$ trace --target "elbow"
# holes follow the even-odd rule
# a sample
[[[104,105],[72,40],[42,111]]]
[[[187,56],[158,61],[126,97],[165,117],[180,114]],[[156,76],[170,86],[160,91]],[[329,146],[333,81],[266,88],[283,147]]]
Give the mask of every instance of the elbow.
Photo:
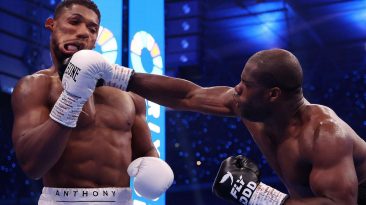
[[[20,163],[20,165],[23,171],[27,177],[31,179],[36,180],[41,179],[44,174],[44,173],[40,168],[41,166],[35,164],[30,162],[25,162],[27,163]]]
[[[343,204],[357,204],[357,193],[355,192],[351,192],[353,193],[349,193],[345,195],[344,195],[343,199],[345,199],[341,201],[343,201]]]
[[[36,180],[40,179],[45,173],[44,168],[45,165],[43,161],[37,160],[37,157],[33,156],[33,153],[25,151],[25,149],[21,147],[15,146],[15,151],[17,160],[20,167],[27,177],[31,179]]]
[[[357,204],[357,191],[356,191],[349,189],[349,190],[339,194],[338,196],[331,199],[334,203],[335,204]]]
[[[38,179],[42,178],[43,175],[44,174],[39,171],[35,169],[25,168],[23,168],[23,170],[27,177],[34,180],[38,180]]]
[[[26,176],[30,179],[34,180],[38,180],[42,178],[42,176],[34,174],[26,174]]]
[[[29,165],[25,165],[21,167],[23,168],[22,169],[24,173],[25,173],[27,177],[31,179],[36,180],[40,179],[45,174],[42,172],[34,166]]]

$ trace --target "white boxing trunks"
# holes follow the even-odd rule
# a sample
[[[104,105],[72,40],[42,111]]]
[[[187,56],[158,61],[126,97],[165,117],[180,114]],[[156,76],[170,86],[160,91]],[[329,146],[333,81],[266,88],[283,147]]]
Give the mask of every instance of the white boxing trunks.
[[[89,205],[111,205],[115,204],[122,205],[132,205],[132,193],[130,188],[116,188],[112,187],[100,188],[56,188],[44,187],[41,195],[39,199],[38,205],[74,205],[78,204]]]

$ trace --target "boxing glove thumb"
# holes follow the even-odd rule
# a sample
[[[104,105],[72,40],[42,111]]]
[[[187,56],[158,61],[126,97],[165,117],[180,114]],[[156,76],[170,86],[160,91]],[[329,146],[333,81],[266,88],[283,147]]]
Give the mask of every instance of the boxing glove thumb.
[[[169,165],[164,161],[158,158],[154,157],[142,157],[133,161],[128,167],[127,171],[130,177],[134,177],[134,188],[137,193],[143,197],[148,199],[152,199],[152,200],[157,198],[167,190],[171,185],[174,179],[174,175]]]

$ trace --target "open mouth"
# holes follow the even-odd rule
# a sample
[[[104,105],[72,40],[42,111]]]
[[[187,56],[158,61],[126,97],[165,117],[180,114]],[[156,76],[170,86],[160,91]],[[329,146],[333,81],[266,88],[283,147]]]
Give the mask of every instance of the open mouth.
[[[81,44],[77,43],[67,43],[64,45],[64,49],[67,54],[72,54],[78,51],[83,49],[85,47]]]
[[[240,96],[236,93],[233,94],[233,99],[235,103],[236,106],[239,107],[239,103],[238,98]]]

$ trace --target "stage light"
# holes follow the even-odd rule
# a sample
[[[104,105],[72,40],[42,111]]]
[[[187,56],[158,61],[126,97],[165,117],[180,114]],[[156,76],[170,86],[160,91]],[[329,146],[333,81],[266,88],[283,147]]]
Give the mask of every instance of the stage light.
[[[191,8],[190,8],[189,4],[184,4],[182,7],[182,12],[183,10],[184,14],[189,14],[191,12]]]
[[[186,39],[182,39],[184,40],[181,40],[181,46],[183,49],[187,49],[189,47],[189,43]]]
[[[190,25],[187,21],[183,21],[181,25],[181,26],[184,31],[188,31],[190,29]]]

